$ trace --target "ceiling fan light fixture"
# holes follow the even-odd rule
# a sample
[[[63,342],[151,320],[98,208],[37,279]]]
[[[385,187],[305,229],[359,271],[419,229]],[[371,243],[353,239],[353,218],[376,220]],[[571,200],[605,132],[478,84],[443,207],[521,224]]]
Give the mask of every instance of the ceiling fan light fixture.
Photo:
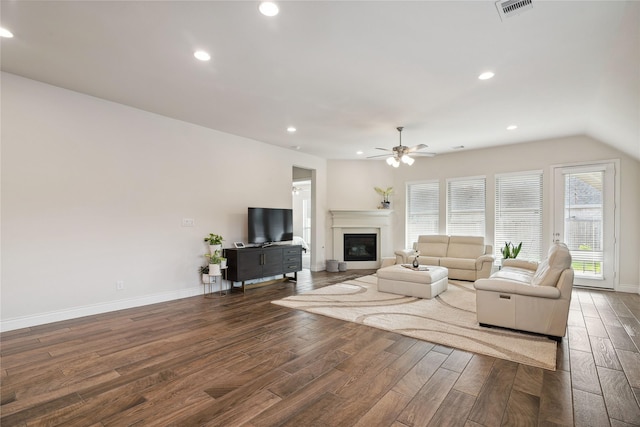
[[[413,158],[406,154],[404,154],[401,159],[402,162],[410,166],[414,163],[415,160]]]
[[[412,156],[422,156],[424,155],[432,157],[436,153],[425,153],[419,151],[429,147],[425,144],[420,144],[410,147],[402,145],[402,133],[403,127],[397,127],[399,134],[399,145],[395,146],[390,149],[386,148],[377,148],[375,149],[386,151],[388,154],[377,155],[366,157],[369,158],[375,158],[386,157],[385,161],[390,166],[397,168],[403,163],[410,166],[415,162],[415,158]]]

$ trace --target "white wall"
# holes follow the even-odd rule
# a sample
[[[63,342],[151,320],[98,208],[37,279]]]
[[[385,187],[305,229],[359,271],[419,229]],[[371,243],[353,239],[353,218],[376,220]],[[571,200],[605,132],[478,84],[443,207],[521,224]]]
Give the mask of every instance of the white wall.
[[[329,160],[327,167],[329,201],[333,209],[372,209],[377,202],[372,186],[385,186],[392,182],[395,192],[392,202],[394,213],[394,245],[396,249],[404,248],[405,186],[407,182],[434,179],[440,179],[441,197],[441,232],[445,232],[443,217],[445,210],[445,180],[452,177],[487,176],[487,239],[492,242],[494,233],[493,221],[494,211],[494,174],[532,170],[544,170],[544,216],[543,231],[544,247],[548,247],[552,236],[551,226],[550,197],[552,193],[550,171],[551,165],[601,160],[620,159],[620,237],[620,262],[619,281],[620,287],[628,291],[638,288],[640,280],[637,266],[640,244],[640,162],[633,158],[607,145],[585,136],[576,136],[479,150],[468,150],[430,158],[418,158],[412,166],[402,165],[396,170],[382,161],[370,161],[350,162]]]
[[[197,267],[203,264],[207,247],[202,239],[211,232],[223,235],[227,247],[234,241],[247,241],[247,206],[291,207],[292,166],[313,169],[321,182],[315,189],[322,215],[317,215],[319,229],[324,230],[326,160],[164,117],[2,72],[2,208],[1,320],[3,330],[202,293]],[[317,254],[324,253],[324,232],[314,239]],[[181,227],[182,218],[194,218],[195,227]],[[125,290],[116,291],[117,280],[124,281]]]
[[[387,165],[384,161],[344,160],[330,160],[331,173],[327,175],[328,188],[330,192],[328,199],[330,209],[378,209],[383,198],[375,192],[374,187],[386,188],[394,185],[394,168]],[[392,194],[390,198],[392,210],[395,206],[396,196]]]

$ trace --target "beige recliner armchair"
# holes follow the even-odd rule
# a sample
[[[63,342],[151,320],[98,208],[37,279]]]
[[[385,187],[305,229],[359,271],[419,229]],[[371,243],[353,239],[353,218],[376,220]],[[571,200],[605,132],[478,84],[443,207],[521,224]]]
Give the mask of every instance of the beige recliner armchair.
[[[481,326],[490,325],[543,334],[558,340],[565,335],[569,311],[574,275],[571,265],[571,256],[566,245],[562,243],[555,243],[549,250],[547,259],[539,263],[513,259],[504,260],[502,269],[488,278],[475,281],[477,318]]]

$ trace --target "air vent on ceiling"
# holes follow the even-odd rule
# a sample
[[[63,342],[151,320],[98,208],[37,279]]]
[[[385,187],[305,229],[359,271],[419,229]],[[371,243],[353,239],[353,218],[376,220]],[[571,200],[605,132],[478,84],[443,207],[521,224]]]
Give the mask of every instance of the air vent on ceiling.
[[[533,8],[532,0],[500,0],[495,3],[499,13],[501,20],[503,20],[519,14],[526,10]]]

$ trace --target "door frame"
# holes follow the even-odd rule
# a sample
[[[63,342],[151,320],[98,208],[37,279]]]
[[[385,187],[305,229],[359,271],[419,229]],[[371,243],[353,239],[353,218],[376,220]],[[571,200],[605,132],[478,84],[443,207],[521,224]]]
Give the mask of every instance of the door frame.
[[[312,168],[302,166],[292,165],[292,183],[296,182],[295,173],[295,169],[309,171],[309,175],[304,178],[305,181],[310,181],[310,214],[311,222],[310,227],[311,243],[307,242],[310,246],[310,271],[321,271],[314,268],[319,255],[317,250],[314,249],[317,248],[316,242],[319,240],[318,237],[317,219],[315,207],[317,206],[317,193],[316,186],[317,176],[316,178],[317,170]]]
[[[556,231],[556,211],[558,210],[556,192],[556,173],[558,169],[591,167],[600,167],[612,164],[614,169],[613,186],[614,209],[613,216],[613,258],[613,277],[612,282],[613,288],[593,287],[599,289],[619,291],[619,256],[620,252],[619,247],[620,225],[620,159],[607,159],[602,160],[581,162],[557,164],[550,166],[550,187],[549,196],[550,204],[549,217],[550,237],[549,246],[554,243]],[[588,285],[576,284],[574,278],[574,285],[579,286],[588,287]]]

